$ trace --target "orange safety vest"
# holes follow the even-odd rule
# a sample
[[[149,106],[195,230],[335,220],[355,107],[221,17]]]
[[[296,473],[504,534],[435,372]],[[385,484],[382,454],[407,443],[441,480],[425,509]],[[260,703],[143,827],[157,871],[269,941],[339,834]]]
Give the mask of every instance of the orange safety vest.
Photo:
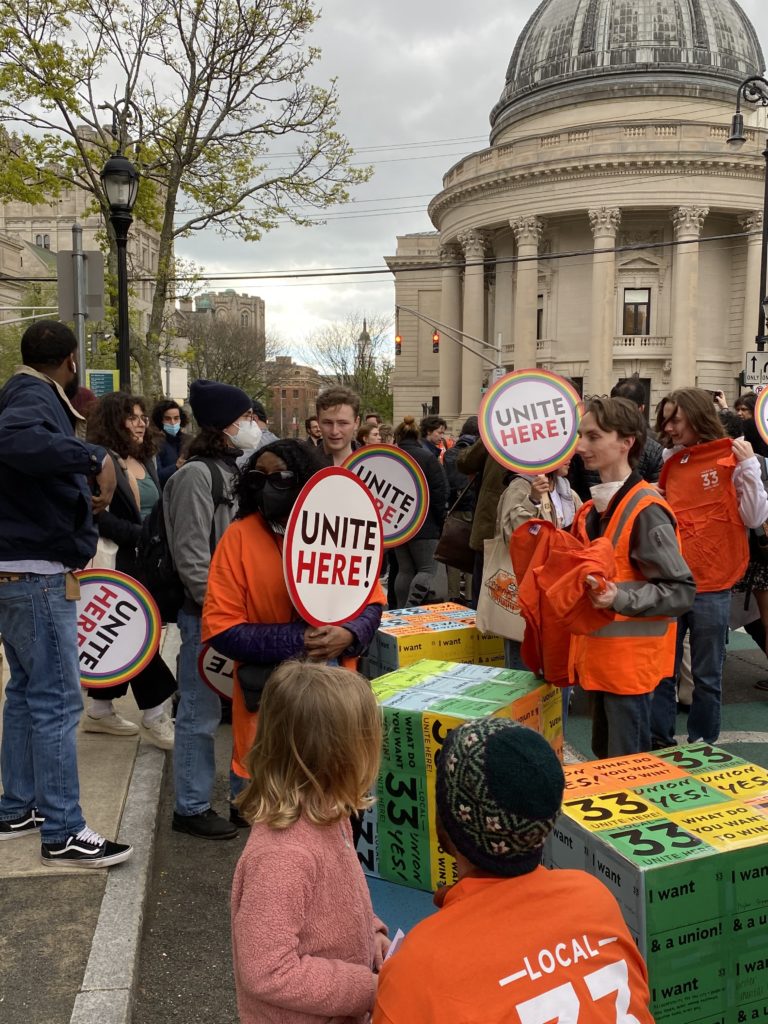
[[[626,695],[642,694],[654,690],[661,679],[673,675],[675,657],[676,619],[668,617],[630,617],[617,614],[612,622],[587,635],[572,635],[570,652],[570,678],[587,690],[597,690]],[[645,581],[645,577],[630,559],[631,536],[635,520],[642,510],[652,505],[661,505],[674,518],[672,511],[656,490],[641,482],[632,487],[613,511],[604,536],[615,548],[616,572],[613,582]],[[590,543],[586,531],[586,515],[594,504],[591,500],[580,507],[572,530],[586,543]]]
[[[731,438],[724,438],[680,450],[671,456],[664,465],[659,482],[679,524],[683,555],[692,572],[698,592],[714,592],[730,589],[745,573],[749,559],[747,532],[739,513],[736,492],[732,480],[734,468]]]

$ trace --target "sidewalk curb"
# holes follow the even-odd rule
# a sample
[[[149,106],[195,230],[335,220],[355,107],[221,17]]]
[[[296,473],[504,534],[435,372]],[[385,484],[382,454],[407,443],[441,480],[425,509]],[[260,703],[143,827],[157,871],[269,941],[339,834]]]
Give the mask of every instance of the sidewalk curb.
[[[74,1004],[69,1024],[130,1024],[145,904],[154,850],[157,818],[166,759],[165,752],[142,742],[138,748],[120,825],[118,840],[134,845],[134,854],[125,864],[109,870],[104,894],[81,987]]]

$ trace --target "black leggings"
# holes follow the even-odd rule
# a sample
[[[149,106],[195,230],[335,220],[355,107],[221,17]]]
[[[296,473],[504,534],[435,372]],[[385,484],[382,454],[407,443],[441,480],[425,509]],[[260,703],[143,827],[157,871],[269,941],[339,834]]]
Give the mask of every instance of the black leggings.
[[[146,710],[162,703],[170,697],[177,689],[177,683],[175,677],[158,652],[145,668],[129,682],[102,688],[87,688],[88,695],[97,700],[111,700],[124,696],[130,686],[139,709]]]

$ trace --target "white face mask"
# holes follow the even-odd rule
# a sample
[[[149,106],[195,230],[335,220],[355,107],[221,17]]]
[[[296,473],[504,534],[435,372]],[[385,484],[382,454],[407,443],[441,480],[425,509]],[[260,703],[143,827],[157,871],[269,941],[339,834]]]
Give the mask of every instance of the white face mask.
[[[262,436],[262,432],[257,424],[249,420],[241,420],[237,422],[237,432],[233,435],[228,435],[235,446],[243,450],[253,450],[257,448]]]

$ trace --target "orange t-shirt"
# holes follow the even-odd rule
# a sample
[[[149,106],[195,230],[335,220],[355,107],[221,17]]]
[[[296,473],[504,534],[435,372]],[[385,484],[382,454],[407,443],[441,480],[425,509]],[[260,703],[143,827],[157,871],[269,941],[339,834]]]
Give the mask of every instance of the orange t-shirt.
[[[518,878],[465,877],[447,893],[441,911],[418,924],[382,968],[372,1024],[547,1024],[560,1020],[607,1024],[630,1020],[640,1024],[652,1024],[646,968],[614,898],[601,882],[581,871],[539,869]]]
[[[299,621],[299,616],[293,607],[284,579],[282,563],[283,538],[273,534],[260,515],[254,514],[232,522],[223,535],[212,556],[201,626],[202,640],[206,641],[234,626],[246,623],[277,624]],[[241,689],[237,684],[233,690],[233,746],[232,771],[246,779],[248,774],[243,761],[255,738],[258,715],[247,710]],[[386,605],[386,598],[378,581],[373,588],[368,603]],[[344,658],[339,660],[343,667],[356,668],[358,659]]]

